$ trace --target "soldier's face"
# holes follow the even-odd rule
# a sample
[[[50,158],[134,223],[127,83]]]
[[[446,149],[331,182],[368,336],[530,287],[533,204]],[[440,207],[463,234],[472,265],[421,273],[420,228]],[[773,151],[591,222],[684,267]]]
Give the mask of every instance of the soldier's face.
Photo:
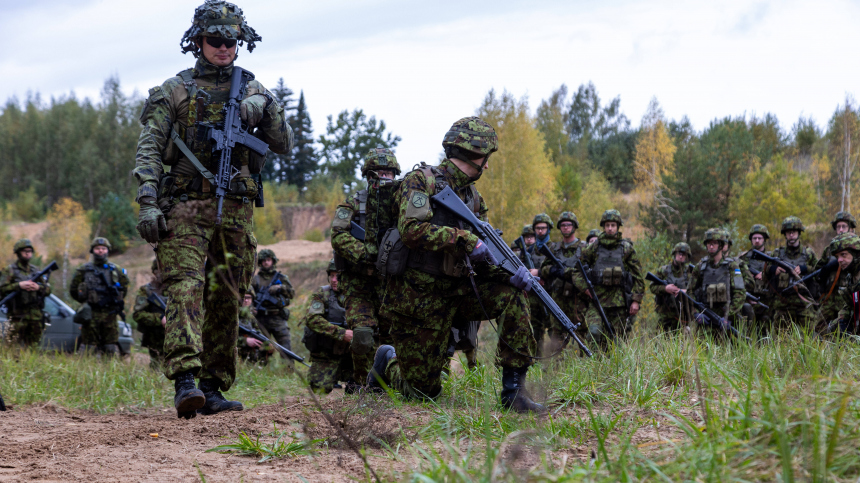
[[[712,256],[716,254],[721,250],[720,243],[716,241],[711,240],[706,242],[706,246],[708,253]]]
[[[686,263],[687,259],[687,255],[685,253],[677,252],[676,252],[674,256],[674,259],[676,263],[680,265],[681,264]]]
[[[535,243],[536,239],[534,235],[524,235],[523,237],[524,243],[528,246],[532,245]]]
[[[785,232],[785,237],[788,245],[792,246],[796,245],[799,241],[800,231],[796,230],[790,230]]]
[[[603,226],[604,231],[607,235],[612,236],[616,235],[618,231],[618,226],[617,222],[612,221],[608,221],[604,223],[604,228]]]
[[[392,170],[375,170],[376,174],[378,178],[383,179],[393,180],[395,176],[394,171]]]
[[[751,241],[754,248],[758,249],[764,246],[765,240],[764,236],[759,234],[755,234],[751,236]]]
[[[249,294],[245,294],[241,305],[247,307],[252,305],[253,301],[253,297]]]
[[[539,223],[534,226],[535,232],[537,237],[543,238],[547,233],[548,229],[548,225],[545,223]]]
[[[853,255],[847,250],[843,250],[845,251],[839,252],[836,256],[837,260],[842,270],[847,270],[849,266],[853,260]]]
[[[839,234],[847,233],[849,231],[850,227],[848,223],[840,221],[836,225],[836,233]]]
[[[23,260],[30,260],[32,257],[34,253],[32,248],[24,248],[18,252],[18,256]]]
[[[574,232],[574,226],[572,222],[563,222],[559,225],[559,229],[563,236],[566,238],[570,237]]]
[[[104,258],[108,255],[108,251],[109,251],[107,247],[102,245],[97,246],[93,248],[93,253],[96,257],[100,258]]]
[[[237,44],[233,40],[233,45],[229,48],[220,38],[213,38],[213,42],[221,45],[217,47],[211,45],[206,41],[206,37],[204,37],[196,44],[201,48],[204,58],[212,64],[219,67],[223,67],[232,63],[236,56],[236,52]]]
[[[260,266],[265,269],[268,269],[272,267],[274,262],[273,263],[273,259],[269,258],[266,258],[260,262]]]
[[[589,245],[594,243],[598,241],[598,237],[592,237],[586,240]]]
[[[328,276],[329,282],[329,284],[334,292],[338,291],[338,273],[336,272],[329,272]]]

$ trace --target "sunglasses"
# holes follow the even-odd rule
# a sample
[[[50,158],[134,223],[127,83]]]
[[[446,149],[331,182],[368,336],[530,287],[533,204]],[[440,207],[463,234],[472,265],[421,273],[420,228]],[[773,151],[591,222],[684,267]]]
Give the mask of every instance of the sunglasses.
[[[232,39],[228,39],[217,37],[204,37],[206,43],[210,46],[214,48],[220,48],[225,45],[228,49],[235,46],[238,40]]]

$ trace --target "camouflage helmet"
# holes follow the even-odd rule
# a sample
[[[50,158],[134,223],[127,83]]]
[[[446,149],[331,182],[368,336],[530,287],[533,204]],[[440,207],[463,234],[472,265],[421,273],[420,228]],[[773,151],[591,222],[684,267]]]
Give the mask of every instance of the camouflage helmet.
[[[766,241],[770,238],[768,229],[765,225],[761,224],[754,224],[750,230],[748,239],[751,241],[753,235],[758,234],[762,235]]]
[[[487,123],[478,117],[472,116],[463,118],[455,122],[444,136],[442,144],[448,154],[448,148],[456,148],[483,156],[488,156],[492,153],[498,150],[498,139],[495,130]]]
[[[599,237],[600,232],[599,230],[595,228],[590,230],[586,238],[586,241],[592,238],[593,237]]]
[[[237,40],[240,47],[245,42],[249,43],[247,47],[249,52],[253,51],[257,42],[263,39],[247,24],[241,9],[234,4],[220,0],[206,0],[204,4],[197,7],[192,18],[192,25],[184,34],[180,42],[182,53],[192,52],[195,57],[199,57],[200,51],[196,44],[198,36],[226,38]]]
[[[610,209],[605,211],[602,216],[600,222],[600,226],[603,227],[607,221],[611,221],[617,223],[619,227],[623,225],[622,217],[619,211],[614,209]]]
[[[829,246],[831,254],[835,255],[842,251],[848,250],[852,252],[852,255],[857,255],[860,251],[860,236],[852,233],[842,233],[834,238],[831,242]]]
[[[259,251],[257,256],[258,260],[258,263],[266,259],[272,259],[275,265],[279,260],[271,249],[264,249]]]
[[[793,216],[789,216],[784,219],[781,226],[781,234],[785,234],[787,231],[796,230],[800,232],[806,231],[802,222],[799,217]]]
[[[92,240],[91,244],[90,253],[93,253],[93,249],[97,246],[103,246],[107,247],[109,251],[113,248],[112,247],[108,239],[103,237],[97,237]]]
[[[255,298],[256,298],[256,293],[252,285],[250,284],[249,284],[246,290],[244,295],[251,295],[252,299]]]
[[[682,242],[678,242],[674,247],[672,251],[673,257],[677,253],[682,253],[690,257],[692,253],[689,244]]]
[[[844,211],[840,211],[835,215],[834,219],[831,223],[832,229],[836,230],[837,223],[842,222],[847,223],[850,228],[853,229],[857,227],[856,219],[848,212]]]
[[[14,244],[13,249],[13,253],[18,254],[22,250],[26,248],[34,249],[34,248],[29,238],[24,238],[19,240]]]
[[[563,211],[560,215],[556,224],[560,226],[563,221],[568,221],[573,223],[574,229],[578,229],[579,227],[578,220],[575,214],[571,211]]]
[[[521,236],[536,236],[533,226],[533,225],[529,224],[525,224],[522,229]]]
[[[706,230],[704,235],[703,244],[707,244],[707,242],[712,241],[716,241],[723,245],[726,243],[725,236],[722,229],[716,228],[712,228],[707,230]]]
[[[539,223],[546,223],[549,230],[555,227],[550,217],[545,213],[540,213],[534,217],[532,224],[533,229]]]
[[[365,157],[361,171],[363,177],[366,177],[369,171],[380,170],[393,170],[398,176],[401,171],[399,164],[395,156],[391,150],[378,145],[376,148],[370,150]]]
[[[724,228],[720,228],[719,230],[721,234],[726,245],[731,246],[733,245],[733,240],[732,242],[730,231]]]
[[[333,272],[340,272],[337,267],[334,258],[332,258],[329,263],[326,270],[326,273],[329,274]]]

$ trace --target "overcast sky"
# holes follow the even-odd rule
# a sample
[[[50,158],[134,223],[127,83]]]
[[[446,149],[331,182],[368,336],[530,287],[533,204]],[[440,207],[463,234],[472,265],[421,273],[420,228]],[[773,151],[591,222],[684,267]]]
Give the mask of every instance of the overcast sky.
[[[593,80],[603,101],[620,95],[622,109],[637,126],[651,98],[655,95],[670,119],[688,115],[697,131],[717,117],[773,112],[787,131],[800,115],[811,116],[822,127],[847,94],[856,95],[860,70],[856,49],[860,42],[860,3],[841,1],[736,2],[514,1],[408,1],[370,0],[328,1],[245,0],[238,3],[250,24],[263,38],[252,55],[242,49],[238,62],[271,89],[281,76],[294,91],[304,90],[317,137],[324,132],[327,115],[357,108],[385,120],[391,130],[404,138],[396,153],[403,167],[438,159],[443,135],[453,121],[473,113],[489,89],[506,89],[518,97],[527,96],[533,109],[563,82],[571,90]],[[96,98],[106,77],[116,74],[125,91],[142,93],[195,62],[192,56],[180,54],[179,41],[200,1],[0,0],[3,33],[13,46],[0,56],[0,100],[37,91],[46,98],[75,92],[78,97]]]

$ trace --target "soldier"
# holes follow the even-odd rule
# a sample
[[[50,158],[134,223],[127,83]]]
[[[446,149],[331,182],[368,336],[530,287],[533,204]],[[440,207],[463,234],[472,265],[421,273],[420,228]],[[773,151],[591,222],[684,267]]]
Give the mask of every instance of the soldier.
[[[25,238],[17,241],[12,248],[18,259],[0,273],[0,298],[4,298],[11,293],[18,291],[16,295],[6,302],[8,323],[7,341],[26,347],[39,345],[46,321],[46,315],[44,311],[44,300],[52,291],[46,277],[33,281],[29,280],[41,269],[30,264],[34,251],[31,241]]]
[[[261,341],[253,337],[242,334],[240,334],[237,341],[238,354],[240,359],[252,362],[259,362],[264,365],[267,364],[269,357],[273,354],[275,349],[270,343]],[[239,324],[257,331],[263,333],[264,329],[262,329],[255,316],[254,302],[255,300],[255,293],[253,287],[248,287],[243,297],[239,313]]]
[[[596,242],[597,242],[598,238],[599,238],[600,230],[596,229],[591,229],[593,230],[590,230],[588,235],[586,238],[586,244],[592,244]]]
[[[256,312],[256,320],[266,333],[280,345],[291,351],[290,331],[288,323],[290,313],[286,307],[290,305],[291,299],[295,297],[295,291],[287,275],[276,270],[278,259],[271,249],[262,249],[257,256],[259,267],[258,273],[252,278],[251,287],[258,298],[262,298],[261,309]],[[293,360],[282,354],[289,367],[293,367]]]
[[[830,322],[836,319],[843,302],[843,293],[848,290],[851,279],[850,274],[843,270],[840,265],[839,269],[823,272],[818,278],[822,282],[821,287],[819,317],[819,325],[822,330]],[[837,213],[831,224],[837,236],[847,233],[854,233],[856,226],[856,221],[850,213],[842,211]],[[820,269],[827,265],[834,257],[831,252],[831,244],[827,245],[813,270]]]
[[[140,207],[138,231],[147,242],[155,244],[168,303],[165,345],[165,376],[176,384],[174,403],[179,417],[193,418],[199,409],[206,414],[227,410],[242,410],[242,403],[225,400],[220,391],[230,389],[236,376],[235,352],[240,294],[249,284],[254,271],[256,240],[252,234],[253,201],[258,195],[258,183],[250,176],[261,171],[264,158],[239,143],[232,149],[231,162],[236,174],[223,201],[221,223],[217,223],[215,189],[210,180],[218,168],[221,152],[213,152],[205,136],[207,127],[222,123],[238,46],[247,41],[249,53],[261,39],[246,22],[242,12],[236,5],[218,0],[209,0],[195,10],[192,25],[181,39],[182,52],[192,52],[197,59],[195,66],[151,89],[140,118],[143,128],[139,139],[134,174],[139,183],[137,197]],[[273,152],[283,154],[293,148],[293,137],[282,107],[262,84],[254,80],[249,82],[240,106],[242,120]],[[195,385],[194,376],[200,377],[200,390]],[[164,166],[171,166],[170,172],[165,174]]]
[[[124,298],[128,292],[129,280],[126,270],[108,261],[108,257],[111,246],[107,238],[97,237],[91,243],[92,260],[77,268],[70,283],[70,294],[73,299],[84,304],[76,314],[75,321],[81,323],[81,338],[78,352],[93,351],[110,355],[120,354],[117,315],[124,317]]]
[[[582,322],[587,301],[575,287],[572,281],[565,276],[565,269],[576,267],[576,262],[581,256],[582,250],[588,245],[574,235],[579,226],[577,216],[572,211],[565,211],[560,214],[557,224],[563,240],[549,244],[553,254],[564,264],[564,268],[556,266],[547,256],[540,267],[540,277],[550,288],[550,292],[556,302],[562,310],[574,324]],[[568,333],[555,318],[551,318],[548,334],[554,346],[561,343],[565,345],[571,340]],[[580,328],[582,337],[588,331],[584,325]]]
[[[632,319],[639,310],[644,293],[644,283],[641,266],[632,243],[623,238],[620,228],[623,224],[621,214],[616,210],[612,209],[604,212],[600,222],[603,232],[599,234],[598,241],[583,250],[582,262],[590,268],[589,277],[617,337],[624,338],[633,325]],[[589,303],[585,316],[586,325],[592,338],[603,347],[608,347],[610,336],[607,332],[594,303]],[[566,270],[567,275],[571,276],[575,286],[590,298],[595,294],[589,293],[583,273],[578,268]]]
[[[713,228],[705,232],[704,243],[708,253],[694,268],[691,277],[690,291],[694,298],[705,305],[723,318],[728,323],[736,325],[742,320],[742,310],[745,299],[746,290],[739,262],[731,258],[724,257],[724,248],[727,242],[724,233],[719,229]],[[722,329],[722,327],[710,327],[714,329]]]
[[[318,288],[311,296],[308,312],[304,320],[305,332],[302,341],[309,350],[311,366],[308,375],[309,384],[314,392],[325,394],[330,393],[337,382],[346,380],[345,393],[350,394],[355,392],[362,386],[352,379],[353,374],[352,365],[354,360],[349,349],[350,344],[354,339],[354,330],[347,329],[345,304],[346,299],[339,282],[339,274],[333,258],[327,269],[329,284]]]
[[[670,283],[664,286],[652,282],[649,287],[651,293],[655,295],[655,310],[658,314],[660,327],[666,332],[676,331],[689,323],[692,319],[692,309],[684,297],[678,297],[679,292],[690,288],[692,277],[693,267],[689,262],[692,255],[690,247],[687,243],[679,242],[673,247],[671,263],[662,266],[655,272],[658,277]]]
[[[749,293],[759,298],[763,304],[770,305],[771,294],[764,273],[765,261],[752,259],[751,254],[753,249],[764,252],[767,241],[770,237],[767,227],[761,224],[754,224],[751,229],[748,237],[752,245],[752,249],[741,253],[737,259],[741,264],[741,269],[744,276],[745,287]],[[759,304],[750,301],[756,328],[761,332],[766,334],[769,330],[769,312]]]
[[[502,368],[501,405],[521,412],[546,410],[542,406],[533,402],[525,388],[525,377],[535,351],[535,341],[530,328],[527,291],[531,289],[532,278],[523,266],[512,278],[499,268],[489,248],[446,210],[434,208],[430,198],[447,186],[457,193],[478,217],[485,220],[488,209],[474,184],[488,165],[488,157],[499,148],[496,133],[490,125],[476,117],[467,117],[454,123],[443,139],[446,158],[436,167],[422,165],[405,176],[398,190],[398,229],[403,243],[410,251],[404,274],[388,278],[380,314],[392,321],[391,334],[395,348],[384,344],[377,351],[367,385],[374,387],[384,382],[409,398],[435,398],[442,392],[441,375],[447,362],[447,346],[452,320],[497,320],[500,327],[496,361]]]
[[[805,228],[798,217],[790,216],[782,221],[781,232],[786,240],[786,245],[771,252],[770,256],[791,264],[795,267],[793,274],[788,273],[781,267],[769,263],[765,265],[765,271],[768,282],[774,292],[771,307],[771,319],[776,328],[788,328],[792,322],[802,328],[814,329],[815,315],[812,305],[814,304],[814,294],[808,290],[801,288],[785,294],[780,293],[794,280],[807,274],[817,263],[816,255],[811,248],[803,247],[800,242],[800,237]]]
[[[827,332],[838,332],[847,334],[860,335],[860,237],[851,232],[846,232],[838,235],[831,242],[828,247],[831,254],[836,257],[839,264],[840,272],[847,274],[848,288],[838,295],[841,301],[837,317],[830,325]]]
[[[156,295],[163,298],[160,273],[158,267],[157,260],[153,260],[151,268],[153,276],[151,282],[140,287],[136,295],[133,316],[142,335],[141,345],[148,349],[150,357],[150,367],[154,370],[161,370],[164,357],[164,345],[166,318],[164,309],[151,300]]]
[[[384,339],[388,341],[389,326],[385,320],[379,317],[380,300],[383,281],[375,266],[380,238],[391,227],[396,225],[392,207],[394,192],[396,188],[395,176],[400,174],[400,167],[392,151],[380,146],[367,152],[362,167],[362,175],[367,181],[367,188],[359,191],[338,206],[331,226],[332,240],[336,263],[343,268],[340,283],[344,291],[347,326],[356,334],[351,346],[353,374],[352,379],[356,381],[365,381],[372,364],[377,341]],[[364,230],[364,240],[357,239],[350,230],[353,221]]]
[[[531,253],[530,249],[535,243],[535,234],[534,229],[532,224],[524,224],[521,232],[521,236],[523,239],[524,244],[527,250]],[[511,244],[512,251],[525,263],[525,259],[518,245],[514,243]]]

